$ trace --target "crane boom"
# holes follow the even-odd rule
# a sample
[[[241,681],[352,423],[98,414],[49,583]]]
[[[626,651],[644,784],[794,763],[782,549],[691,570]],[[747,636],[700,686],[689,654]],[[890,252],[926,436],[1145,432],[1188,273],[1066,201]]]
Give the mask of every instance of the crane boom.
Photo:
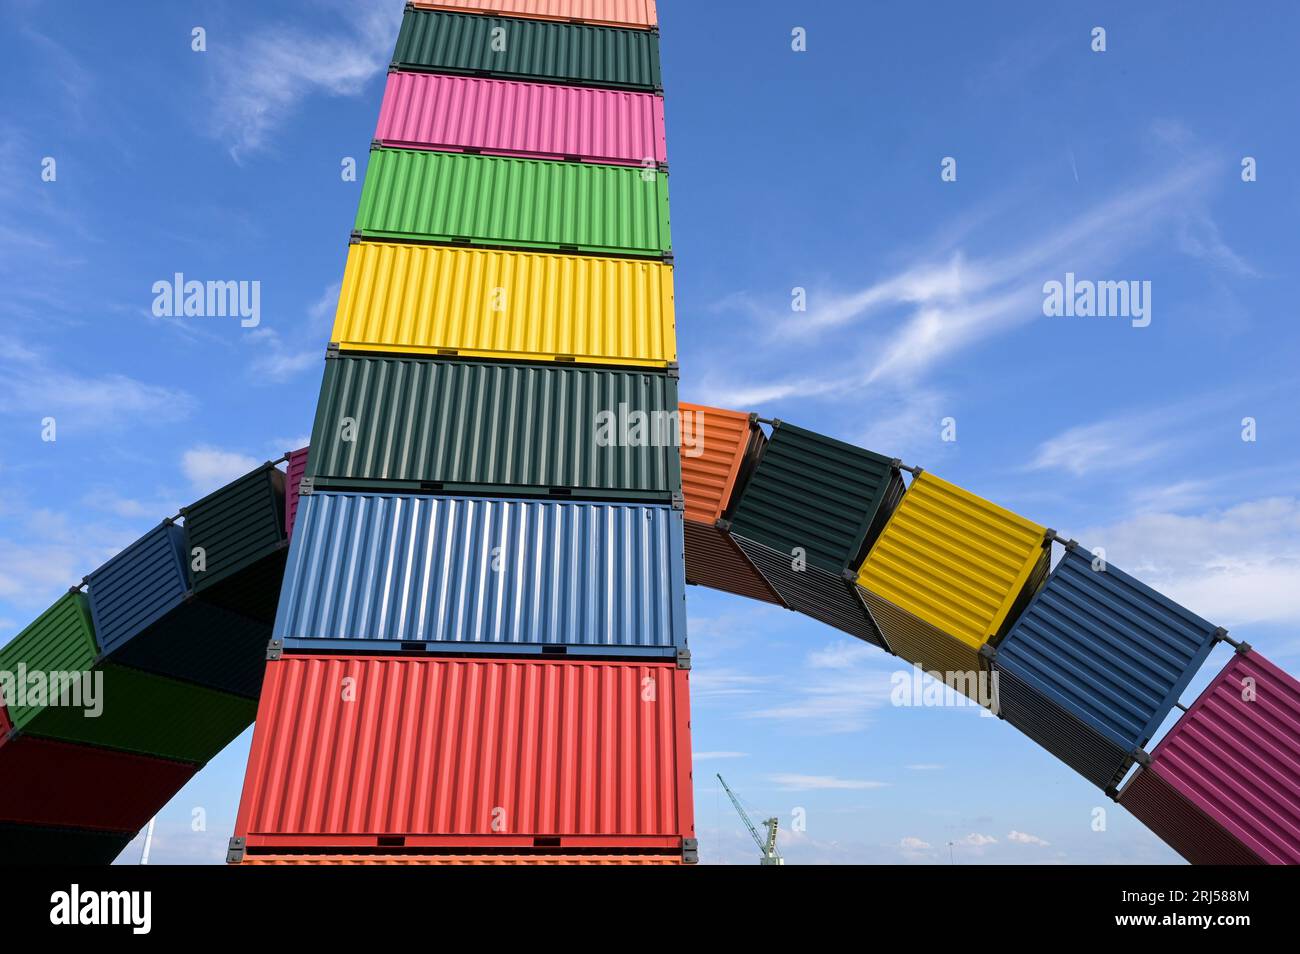
[[[762,836],[735,794],[727,784],[719,772],[716,776],[748,830],[762,854],[761,865],[784,865],[784,860],[776,849],[776,839],[778,827],[778,819],[774,817],[765,820],[764,825],[767,832],[766,839]]]

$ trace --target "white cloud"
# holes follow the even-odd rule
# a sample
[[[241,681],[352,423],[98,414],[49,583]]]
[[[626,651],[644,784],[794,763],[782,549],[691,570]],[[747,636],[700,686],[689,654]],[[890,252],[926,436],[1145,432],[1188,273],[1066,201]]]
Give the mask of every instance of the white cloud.
[[[182,471],[197,493],[206,494],[253,470],[261,462],[250,456],[209,446],[199,446],[185,451],[182,458]]]
[[[1041,444],[1029,466],[1030,470],[1063,470],[1077,477],[1102,470],[1122,470],[1160,458],[1174,446],[1172,441],[1155,436],[1152,426],[1144,420],[1115,420],[1070,428]]]
[[[341,289],[341,281],[327,288],[318,300],[307,308],[308,320],[284,331],[265,325],[246,337],[248,341],[257,351],[249,368],[254,378],[263,381],[283,382],[307,370],[321,369]]]
[[[997,838],[979,833],[971,833],[963,837],[955,840],[955,845],[981,850],[997,843]]]
[[[819,776],[795,774],[777,774],[769,776],[769,780],[778,785],[784,791],[856,790],[872,790],[887,787],[887,783],[876,781],[848,779],[843,779],[833,776]]]
[[[216,62],[214,128],[217,136],[227,143],[236,161],[265,147],[268,140],[305,99],[313,95],[354,96],[387,67],[402,14],[400,3],[358,4],[345,0],[316,4],[324,8],[309,29],[285,24],[263,26],[234,44],[209,37],[209,55]],[[336,24],[343,28],[328,32]]]
[[[920,771],[925,772],[942,770],[944,766],[940,764],[928,763],[921,763],[917,764],[910,764],[904,767],[910,771]]]
[[[693,761],[700,761],[725,760],[744,758],[748,757],[748,753],[732,751],[708,751],[693,753]]]
[[[1088,547],[1103,547],[1108,560],[1208,619],[1228,627],[1265,623],[1300,624],[1300,499],[1279,497],[1250,501],[1222,510],[1213,510],[1197,515],[1148,513],[1114,524],[1085,530],[1078,536]]]
[[[73,520],[66,513],[37,508],[27,514],[0,539],[0,600],[22,609],[38,613],[146,529],[147,524],[137,527],[135,531],[126,531],[83,520]],[[160,513],[150,524],[158,522],[165,515]],[[8,641],[0,633],[0,644]]]
[[[1046,847],[1050,845],[1048,841],[1033,835],[1026,833],[1013,830],[1007,836],[1009,841],[1017,844],[1040,847]]]
[[[735,670],[715,668],[692,673],[691,684],[692,697],[706,698],[745,695],[750,695],[765,691],[765,687],[772,681],[772,677],[752,675]]]
[[[919,861],[933,857],[933,846],[929,843],[920,838],[912,836],[905,836],[899,843],[898,850],[905,859],[911,861]]]

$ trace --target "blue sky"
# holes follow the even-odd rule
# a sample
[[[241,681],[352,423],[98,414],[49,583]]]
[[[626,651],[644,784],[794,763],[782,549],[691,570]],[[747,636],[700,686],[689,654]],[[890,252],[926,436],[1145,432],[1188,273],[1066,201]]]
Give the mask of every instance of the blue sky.
[[[1209,3],[1043,5],[796,3],[661,0],[683,398],[760,411],[907,459],[1091,545],[1295,671],[1300,670],[1300,501],[1297,494],[1297,192],[1285,166],[1300,146],[1287,109],[1300,95],[1293,48],[1300,12],[1281,4],[1244,15]],[[365,162],[402,5],[328,0],[133,2],[128,15],[107,4],[0,0],[0,282],[0,639],[13,634],[83,574],[185,502],[306,440],[359,186],[339,176],[345,157]],[[712,776],[720,770],[757,813],[806,814],[807,829],[782,839],[790,862],[1123,863],[1178,859],[1113,805],[1105,833],[1091,830],[1101,795],[1005,724],[960,708],[896,709],[887,703],[892,662],[881,653],[793,614],[694,588],[690,593],[697,812],[704,861],[750,863],[756,854]],[[247,736],[206,769],[160,816],[155,861],[219,861],[231,830],[247,749]],[[195,278],[262,282],[262,321],[154,318],[152,284],[179,272]],[[1043,316],[1043,283],[1070,272],[1082,279],[1151,281],[1151,322]],[[190,51],[192,27],[206,28],[208,52]],[[1106,27],[1107,52],[1090,50],[1092,27]],[[1241,181],[1244,156],[1257,159],[1258,182]],[[792,288],[807,289],[808,311],[791,311]],[[940,181],[943,157],[957,159],[957,181]],[[791,51],[792,28],[806,28],[808,51]],[[41,419],[57,419],[57,441],[41,441]],[[193,808],[207,811],[207,832],[190,832]],[[1257,419],[1258,440],[1241,440],[1244,417]],[[57,160],[57,181],[40,178],[46,156]],[[956,419],[956,441],[941,440],[943,419]],[[1223,662],[1216,652],[1196,688]]]

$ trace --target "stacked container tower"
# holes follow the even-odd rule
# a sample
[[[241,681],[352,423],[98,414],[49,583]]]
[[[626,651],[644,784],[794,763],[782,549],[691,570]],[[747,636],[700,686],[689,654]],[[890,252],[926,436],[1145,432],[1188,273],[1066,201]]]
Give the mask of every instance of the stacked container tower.
[[[1300,683],[1248,645],[1067,537],[900,459],[748,411],[679,404],[666,151],[656,15],[653,0],[419,0],[406,8],[349,247],[310,446],[261,467],[168,518],[75,586],[0,651],[0,862],[108,862],[214,754],[258,717],[229,860],[238,864],[680,864],[695,861],[685,584],[703,585],[794,610],[866,642],[970,696],[1133,814],[1190,862],[1212,864],[1300,864]],[[92,720],[40,688],[56,675],[99,688],[102,712]],[[1219,643],[1233,647],[1227,664],[1184,710],[1180,699]]]
[[[408,4],[387,83],[349,252],[310,448],[297,498],[292,543],[231,860],[245,863],[388,861],[407,863],[678,863],[694,861],[681,469],[677,443],[677,376],[663,100],[654,2],[485,2]]]

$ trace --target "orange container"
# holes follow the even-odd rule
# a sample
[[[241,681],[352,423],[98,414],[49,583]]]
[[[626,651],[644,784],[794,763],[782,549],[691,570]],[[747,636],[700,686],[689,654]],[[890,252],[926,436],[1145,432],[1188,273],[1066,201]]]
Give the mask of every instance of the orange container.
[[[655,0],[413,0],[412,5],[417,8],[475,14],[491,14],[532,19],[554,20],[592,25],[645,29],[656,29],[658,24]]]
[[[294,855],[246,856],[241,865],[308,865],[331,866],[356,865],[380,866],[391,865],[607,865],[683,865],[680,856],[667,855],[482,855]]]
[[[680,404],[680,413],[682,432],[682,478],[686,520],[712,525],[723,518],[739,484],[746,464],[755,459],[766,440],[752,414],[691,404]]]

